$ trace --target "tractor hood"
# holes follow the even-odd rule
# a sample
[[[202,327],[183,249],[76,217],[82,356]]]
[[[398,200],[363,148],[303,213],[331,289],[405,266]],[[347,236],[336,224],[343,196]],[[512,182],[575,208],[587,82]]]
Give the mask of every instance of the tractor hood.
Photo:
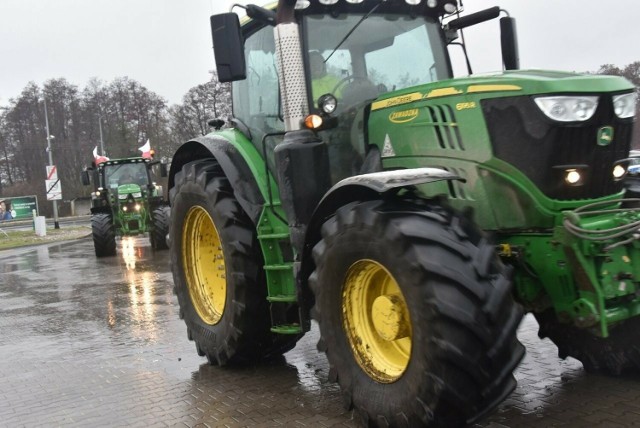
[[[126,184],[118,186],[118,194],[120,199],[125,199],[131,195],[135,199],[140,199],[142,196],[142,192],[141,187],[137,184]]]
[[[582,94],[607,92],[616,93],[632,91],[635,87],[624,78],[615,76],[589,75],[558,71],[534,70],[514,70],[502,72],[473,75],[468,77],[445,80],[426,85],[417,86],[386,94],[381,97],[372,104],[372,111],[409,103],[420,100],[457,96],[461,98],[470,97],[480,94],[488,94],[489,97],[546,94]]]

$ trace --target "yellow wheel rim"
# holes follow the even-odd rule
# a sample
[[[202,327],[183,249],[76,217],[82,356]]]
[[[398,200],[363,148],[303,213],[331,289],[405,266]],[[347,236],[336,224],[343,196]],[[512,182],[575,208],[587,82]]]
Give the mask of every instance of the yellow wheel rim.
[[[363,259],[352,264],[348,270],[343,287],[342,299],[343,325],[352,350],[359,365],[371,378],[382,383],[393,383],[401,377],[409,364],[411,348],[411,322],[405,300],[397,283],[388,270],[375,260]]]
[[[188,211],[184,221],[182,239],[182,260],[189,294],[195,309],[202,320],[209,325],[216,325],[220,320],[224,311],[226,300],[226,280],[225,261],[219,234],[208,212],[200,206],[194,206]]]

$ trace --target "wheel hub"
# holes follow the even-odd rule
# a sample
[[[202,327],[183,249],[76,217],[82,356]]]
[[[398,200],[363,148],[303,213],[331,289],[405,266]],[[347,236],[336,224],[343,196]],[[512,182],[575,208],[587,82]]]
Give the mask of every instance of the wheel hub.
[[[382,295],[376,298],[373,303],[371,317],[377,333],[385,340],[390,342],[409,336],[409,326],[405,319],[404,314],[408,313],[402,297],[395,294],[389,294],[387,295]]]

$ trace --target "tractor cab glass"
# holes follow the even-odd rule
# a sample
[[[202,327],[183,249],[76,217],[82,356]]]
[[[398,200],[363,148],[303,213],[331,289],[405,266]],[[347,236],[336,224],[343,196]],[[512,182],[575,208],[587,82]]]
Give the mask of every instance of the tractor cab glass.
[[[338,99],[339,110],[375,99],[383,93],[451,77],[437,21],[425,18],[391,14],[374,14],[367,17],[361,14],[305,15],[303,26],[308,48],[308,63],[311,98],[315,106],[320,96],[330,93]]]
[[[104,181],[103,186],[112,189],[117,189],[119,186],[127,184],[136,184],[140,186],[146,186],[149,182],[146,168],[144,162],[138,163],[130,163],[106,165],[104,167]]]

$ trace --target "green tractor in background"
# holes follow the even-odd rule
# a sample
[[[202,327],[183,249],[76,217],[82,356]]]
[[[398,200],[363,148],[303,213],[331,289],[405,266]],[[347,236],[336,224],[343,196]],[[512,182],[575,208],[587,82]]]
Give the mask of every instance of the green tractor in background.
[[[167,237],[169,230],[170,209],[164,200],[162,187],[156,184],[153,178],[153,166],[159,163],[161,176],[167,176],[165,164],[142,157],[127,158],[110,160],[106,158],[96,160],[93,167],[83,172],[82,179],[84,185],[90,185],[89,171],[93,171],[94,190],[91,195],[91,224],[96,257],[116,256],[116,236],[134,236],[139,234],[148,233],[152,248],[157,250],[168,249]]]
[[[290,350],[316,319],[320,330],[319,349],[327,354],[330,380],[339,382],[347,408],[355,408],[368,426],[457,426],[477,420],[501,403],[517,385],[512,373],[525,353],[515,334],[524,312],[533,312],[540,325],[540,335],[553,339],[561,357],[577,357],[587,370],[615,374],[640,368],[640,213],[622,205],[635,109],[635,88],[623,78],[519,69],[514,19],[500,18],[504,72],[454,79],[447,46],[455,43],[461,29],[499,17],[499,7],[460,17],[456,0],[281,1],[265,8],[247,4],[242,24],[234,12],[210,18],[219,80],[233,82],[233,117],[225,130],[221,120],[211,120],[214,132],[183,144],[174,155],[169,177],[171,256],[175,289],[189,337],[211,364],[232,364],[278,355]]]

